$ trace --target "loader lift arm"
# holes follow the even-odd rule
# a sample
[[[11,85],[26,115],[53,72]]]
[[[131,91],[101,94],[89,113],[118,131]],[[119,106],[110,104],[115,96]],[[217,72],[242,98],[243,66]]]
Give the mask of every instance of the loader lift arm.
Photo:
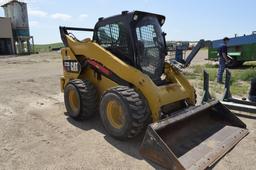
[[[71,33],[68,32],[68,30],[75,31],[85,31],[94,32],[94,29],[90,28],[86,28],[70,27],[65,27],[61,26],[59,27],[61,38],[65,47],[68,47],[66,36],[67,35],[68,35],[72,34],[73,38],[75,38],[75,36]]]
[[[206,41],[202,39],[201,39],[192,50],[190,54],[188,56],[185,61],[184,67],[188,67],[189,66],[191,62],[197,54],[201,48],[203,48],[207,46],[209,46],[209,45],[211,41]]]
[[[207,40],[206,42],[204,39],[201,39],[192,50],[190,53],[186,58],[187,59],[181,59],[181,61],[176,61],[178,60],[173,61],[173,64],[178,65],[182,65],[178,67],[184,68],[188,67],[194,58],[200,50],[202,48],[206,47],[211,46],[211,41]]]

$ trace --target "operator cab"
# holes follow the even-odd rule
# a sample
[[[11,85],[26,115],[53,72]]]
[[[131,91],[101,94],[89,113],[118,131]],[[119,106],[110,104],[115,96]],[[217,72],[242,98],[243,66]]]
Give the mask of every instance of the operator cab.
[[[164,60],[166,53],[165,34],[162,32],[161,27],[164,23],[165,17],[161,15],[137,11],[129,12],[125,11],[121,14],[107,18],[100,18],[96,24],[94,30],[93,40],[94,40],[103,47],[125,62],[141,70],[146,74],[150,76],[153,81],[157,84],[161,80],[161,76],[164,70]]]

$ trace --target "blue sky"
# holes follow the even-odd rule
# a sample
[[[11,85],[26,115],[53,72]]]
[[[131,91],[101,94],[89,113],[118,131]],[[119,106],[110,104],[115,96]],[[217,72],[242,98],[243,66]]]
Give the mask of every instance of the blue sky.
[[[256,14],[255,10],[256,4],[256,0],[172,0],[95,0],[91,1],[83,0],[25,0],[28,4],[30,27],[30,31],[34,38],[36,44],[44,44],[46,43],[61,42],[58,29],[59,25],[85,27],[94,27],[94,25],[101,16],[105,17],[117,14],[124,10],[141,10],[165,15],[167,18],[163,29],[167,34],[167,40],[192,40],[207,39],[212,40],[221,38],[225,36],[234,36],[235,32],[239,35],[248,34],[256,30]],[[0,16],[4,16],[2,8],[0,11]],[[9,0],[0,0],[0,4],[1,4]]]

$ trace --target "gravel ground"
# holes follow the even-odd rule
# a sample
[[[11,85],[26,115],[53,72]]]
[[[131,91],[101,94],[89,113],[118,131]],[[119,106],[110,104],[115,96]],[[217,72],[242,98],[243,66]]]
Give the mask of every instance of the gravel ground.
[[[65,110],[63,102],[63,95],[60,91],[59,86],[59,77],[62,71],[61,61],[59,53],[45,53],[36,55],[7,58],[0,59],[0,169],[160,169],[157,165],[146,161],[139,155],[138,150],[142,139],[142,135],[136,139],[124,142],[118,141],[110,137],[105,131],[97,115],[91,121],[76,122],[65,115]],[[224,170],[233,169],[256,169],[255,163],[256,157],[256,115],[247,115],[240,118],[249,126],[250,134],[243,140],[230,152],[215,165],[212,169]]]

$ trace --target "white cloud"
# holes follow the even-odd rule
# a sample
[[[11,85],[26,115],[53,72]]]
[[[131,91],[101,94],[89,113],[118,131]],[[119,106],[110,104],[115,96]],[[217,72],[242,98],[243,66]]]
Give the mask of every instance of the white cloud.
[[[47,12],[39,10],[28,10],[28,14],[31,16],[40,17],[45,17],[49,14]]]
[[[53,19],[57,19],[65,21],[66,20],[68,20],[72,18],[73,17],[67,14],[59,13],[54,13],[56,14],[52,14],[51,16]]]
[[[88,15],[86,14],[82,14],[78,17],[81,19],[84,19],[88,17]]]
[[[39,24],[39,22],[37,21],[29,21],[29,26],[32,27],[37,27]]]

